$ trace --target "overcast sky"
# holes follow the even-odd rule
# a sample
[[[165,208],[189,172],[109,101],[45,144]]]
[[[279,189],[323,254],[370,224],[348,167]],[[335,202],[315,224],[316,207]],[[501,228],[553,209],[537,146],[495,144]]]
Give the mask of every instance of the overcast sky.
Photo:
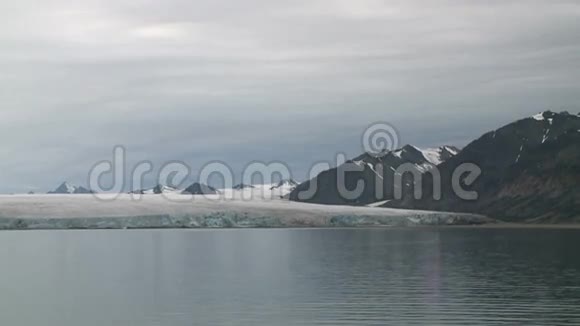
[[[580,111],[580,1],[494,0],[490,1],[272,0],[0,0],[0,192],[47,191],[65,180],[85,185],[89,168],[98,161],[110,158],[114,145],[125,145],[129,161],[150,160],[156,164],[171,160],[185,160],[194,170],[212,159],[230,162],[236,171],[252,160],[285,160],[292,168],[296,179],[303,180],[311,163],[321,160],[332,160],[337,151],[354,155],[361,152],[360,137],[366,126],[377,121],[388,121],[399,129],[402,144],[411,143],[421,147],[452,144],[461,146],[485,132],[517,119],[546,109]]]

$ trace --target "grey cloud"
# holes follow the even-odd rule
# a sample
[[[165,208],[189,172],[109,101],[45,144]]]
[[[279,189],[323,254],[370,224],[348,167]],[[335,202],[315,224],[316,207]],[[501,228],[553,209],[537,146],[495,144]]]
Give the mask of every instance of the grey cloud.
[[[114,1],[26,0],[0,3],[0,157],[0,191],[26,191],[28,187],[47,190],[63,179],[83,183],[89,166],[109,157],[114,145],[125,145],[134,161],[148,159],[157,162],[178,159],[187,160],[194,168],[216,158],[240,167],[253,159],[289,161],[301,180],[312,162],[331,159],[338,150],[354,155],[361,151],[359,140],[365,126],[375,121],[389,121],[399,128],[403,142],[426,147],[446,143],[464,144],[487,130],[544,109],[579,110],[580,40],[580,5],[575,1],[538,1],[520,0],[479,2],[454,0],[434,1],[330,0],[270,1]]]

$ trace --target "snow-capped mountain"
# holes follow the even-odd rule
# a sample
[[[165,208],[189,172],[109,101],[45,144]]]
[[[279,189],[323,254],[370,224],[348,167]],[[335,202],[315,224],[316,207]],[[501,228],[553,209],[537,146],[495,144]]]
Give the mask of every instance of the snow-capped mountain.
[[[273,184],[270,188],[272,190],[284,188],[289,188],[294,189],[299,183],[292,179],[284,179],[282,180],[281,180],[277,183]]]
[[[421,149],[412,145],[406,145],[403,147],[393,151],[384,153],[382,157],[378,157],[381,163],[390,163],[389,165],[394,168],[402,163],[413,163],[420,172],[425,172],[442,163],[459,153],[459,149],[453,146],[443,146],[436,148]]]
[[[217,190],[220,195],[227,199],[257,200],[278,200],[286,196],[296,187],[297,183],[296,181],[290,179],[288,180],[282,180],[273,184],[246,184],[242,183],[230,188],[221,189]]]
[[[179,191],[175,188],[163,185],[157,185],[156,187],[151,188],[136,190],[129,193],[138,194],[157,194],[172,193],[176,193]]]
[[[290,196],[291,200],[303,201],[326,204],[351,204],[360,205],[373,203],[378,201],[392,198],[394,191],[393,183],[396,175],[401,176],[401,173],[396,171],[402,166],[413,167],[418,173],[426,173],[442,163],[456,155],[460,151],[454,146],[444,146],[433,149],[423,149],[410,145],[406,145],[396,150],[384,152],[378,154],[365,153],[338,167],[323,172],[313,179],[297,186]],[[346,189],[356,189],[359,180],[364,181],[364,189],[360,196],[354,199],[344,199],[337,187],[339,171],[344,174]],[[303,190],[309,189],[311,182],[317,182],[316,193],[310,198],[299,198],[299,193]],[[402,177],[404,187],[411,187],[410,175],[405,174]],[[383,183],[382,192],[377,191],[377,179]]]
[[[409,145],[396,150],[375,155],[366,153],[336,168],[323,172],[313,179],[298,186],[290,195],[291,200],[328,204],[343,204],[358,205],[375,204],[387,207],[479,213],[503,220],[541,222],[580,222],[578,204],[580,193],[580,116],[566,112],[545,111],[527,118],[516,121],[483,135],[460,151],[452,146],[445,146],[434,149],[422,149]],[[466,201],[457,196],[452,185],[452,176],[463,163],[475,164],[482,172],[473,184],[463,188],[478,193],[478,200]],[[397,176],[397,169],[402,163],[409,163],[426,176],[422,181],[422,198],[414,199],[414,178],[408,173],[398,175],[403,181],[401,185],[393,184],[393,176]],[[344,183],[347,189],[355,189],[359,180],[365,181],[363,191],[357,198],[345,200],[337,189],[338,172],[342,169],[346,171]],[[441,200],[433,199],[433,178],[427,173],[436,166],[440,175],[441,185]],[[317,193],[307,198],[300,198],[301,191],[309,189],[312,182],[316,182]],[[403,198],[395,200],[393,195],[395,187],[403,192]],[[382,191],[381,196],[377,196],[378,181],[387,186]],[[350,165],[359,167],[359,171],[353,172]]]
[[[392,200],[385,206],[405,208],[470,212],[485,214],[501,219],[516,221],[568,221],[579,216],[577,206],[580,195],[580,137],[580,117],[566,112],[557,113],[549,111],[545,111],[528,118],[522,119],[485,134],[468,145],[457,155],[438,166],[443,184],[441,200],[433,200],[432,192],[433,186],[429,180],[423,183],[423,198],[417,200],[409,196],[400,201]],[[456,168],[463,163],[476,164],[483,173],[469,189],[478,193],[477,201],[466,201],[457,197],[450,184],[451,177]]]
[[[442,146],[437,148],[431,148],[420,150],[427,161],[429,161],[431,164],[438,165],[446,161],[452,157],[458,154],[460,150],[456,147],[452,146]]]
[[[62,184],[52,191],[49,191],[48,194],[89,194],[94,193],[91,191],[81,186],[76,186],[71,184],[67,182],[63,182]]]
[[[208,185],[195,182],[184,190],[183,189],[182,194],[204,195],[208,195],[217,194],[219,193],[216,189]]]

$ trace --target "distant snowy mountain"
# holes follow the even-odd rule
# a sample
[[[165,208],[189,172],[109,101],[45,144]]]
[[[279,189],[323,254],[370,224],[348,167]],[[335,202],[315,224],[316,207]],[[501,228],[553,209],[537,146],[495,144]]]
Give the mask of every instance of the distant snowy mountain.
[[[299,183],[292,179],[284,179],[274,184],[270,187],[270,190],[272,190],[284,188],[290,188],[294,189]]]
[[[94,193],[94,192],[88,189],[81,186],[78,186],[75,191],[74,194],[89,194]]]
[[[278,200],[286,196],[296,187],[297,183],[296,181],[290,179],[288,180],[282,180],[273,184],[245,184],[243,183],[235,185],[234,187],[217,190],[217,192],[225,198],[231,198],[247,200]]]
[[[54,190],[53,191],[49,191],[48,194],[87,194],[94,193],[91,191],[81,186],[76,186],[71,184],[67,182],[63,182],[61,185]]]
[[[207,195],[218,194],[220,193],[214,188],[208,185],[199,183],[196,182],[185,189],[182,193],[183,194],[203,195]]]
[[[256,188],[252,185],[251,185],[240,183],[242,184],[238,184],[232,187],[232,189],[236,190],[251,189]]]
[[[156,194],[173,193],[177,193],[178,191],[177,189],[172,187],[162,185],[158,185],[152,188],[136,190],[129,193],[136,194]]]

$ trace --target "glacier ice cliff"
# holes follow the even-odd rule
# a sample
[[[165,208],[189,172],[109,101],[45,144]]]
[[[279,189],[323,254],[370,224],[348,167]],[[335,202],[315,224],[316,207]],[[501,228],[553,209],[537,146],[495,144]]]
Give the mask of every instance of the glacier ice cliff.
[[[226,200],[210,196],[154,195],[145,195],[139,200],[135,200],[129,195],[123,195],[113,200],[101,200],[91,195],[31,195],[15,196],[0,196],[0,229],[7,230],[48,229],[131,229],[154,228],[275,228],[298,227],[378,227],[460,225],[482,224],[494,222],[485,216],[469,214],[390,209],[386,208],[319,205],[293,202],[282,200]]]

